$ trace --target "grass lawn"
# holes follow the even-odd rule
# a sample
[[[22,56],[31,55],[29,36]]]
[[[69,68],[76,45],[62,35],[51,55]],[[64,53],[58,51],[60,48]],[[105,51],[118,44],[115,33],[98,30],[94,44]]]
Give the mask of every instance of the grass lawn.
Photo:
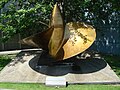
[[[120,90],[120,86],[108,85],[68,85],[68,87],[62,87],[58,88],[54,87],[46,87],[45,85],[41,84],[20,84],[16,83],[18,84],[14,83],[0,83],[0,88],[4,88],[18,90]]]
[[[20,90],[120,90],[120,85],[68,85],[67,89],[66,87],[55,88],[57,87],[46,87],[45,85],[41,84],[35,84],[19,83],[0,83],[0,90],[5,89],[3,88],[7,89]],[[106,58],[105,59],[116,73],[120,78],[120,62],[119,64],[120,60],[120,56],[114,56],[106,55],[102,57]],[[11,60],[12,59],[8,56],[0,56],[0,72]]]
[[[103,56],[107,62],[111,67],[114,72],[120,77],[120,56],[110,55],[105,55]]]
[[[11,60],[12,59],[8,56],[3,55],[5,56],[0,56],[0,72]]]

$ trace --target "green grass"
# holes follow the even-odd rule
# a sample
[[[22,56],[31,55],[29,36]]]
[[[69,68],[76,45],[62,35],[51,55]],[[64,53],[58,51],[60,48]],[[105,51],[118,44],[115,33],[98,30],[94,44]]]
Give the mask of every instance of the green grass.
[[[11,60],[12,59],[8,56],[3,55],[5,56],[0,56],[0,72]]]
[[[111,67],[114,72],[120,77],[120,56],[117,56],[113,55],[115,56],[111,55],[105,55],[103,56],[108,63]]]
[[[41,84],[26,84],[22,83],[24,84],[12,83],[0,83],[0,88],[4,88],[18,90],[120,90],[120,86],[105,85],[68,85],[68,87],[62,87],[58,88],[54,87],[46,87],[45,85]]]

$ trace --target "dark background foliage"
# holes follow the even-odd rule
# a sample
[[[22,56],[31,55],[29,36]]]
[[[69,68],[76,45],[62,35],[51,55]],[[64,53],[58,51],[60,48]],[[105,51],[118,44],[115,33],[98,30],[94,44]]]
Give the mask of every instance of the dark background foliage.
[[[51,14],[55,0],[0,0],[0,29],[3,33],[3,38],[0,40],[5,42],[6,41],[13,36],[18,33],[20,33],[25,37],[33,34],[34,33],[39,32],[46,29],[48,26],[50,20]],[[92,25],[96,28],[96,30],[101,32],[102,31],[99,26],[101,24],[102,26],[102,24],[106,25],[107,24],[111,24],[113,20],[115,21],[116,25],[120,26],[120,22],[119,18],[115,18],[115,16],[120,16],[120,4],[119,0],[56,0],[57,1],[64,1],[64,9],[65,15],[64,13],[65,22],[82,21],[88,23]],[[114,17],[114,19],[112,18],[110,17]],[[104,36],[104,33],[103,34]]]

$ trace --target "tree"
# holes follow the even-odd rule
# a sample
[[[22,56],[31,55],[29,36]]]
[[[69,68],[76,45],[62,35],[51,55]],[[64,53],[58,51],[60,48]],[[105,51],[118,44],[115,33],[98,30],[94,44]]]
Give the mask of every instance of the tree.
[[[54,3],[52,3],[48,0],[41,0],[43,1],[35,0],[1,0],[0,3],[0,8],[1,12],[0,19],[0,30],[2,30],[3,34],[3,38],[0,40],[5,41],[6,41],[14,35],[18,33],[20,33],[28,36],[29,35],[30,35],[37,32],[37,31],[42,30],[47,27],[47,24],[44,24],[49,22],[50,15],[53,4]]]
[[[0,30],[2,30],[3,34],[4,34],[2,39],[0,40],[2,41],[6,41],[14,35],[18,33],[24,34],[24,35],[28,36],[39,31],[45,30],[48,26],[47,26],[50,20],[51,12],[53,7],[54,1],[55,0],[1,0],[0,3]],[[65,22],[78,21],[83,21],[91,24],[95,26],[96,26],[98,22],[105,23],[110,23],[110,17],[113,15],[118,15],[120,12],[120,4],[119,0],[63,0],[64,2],[65,21]],[[120,25],[120,21],[118,20],[116,20],[116,22],[119,26]],[[97,30],[99,30],[98,28]]]

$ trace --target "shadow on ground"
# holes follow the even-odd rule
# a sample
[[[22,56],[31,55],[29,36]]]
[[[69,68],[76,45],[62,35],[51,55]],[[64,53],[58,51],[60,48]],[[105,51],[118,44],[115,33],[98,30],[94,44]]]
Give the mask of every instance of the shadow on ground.
[[[54,62],[56,61],[52,59],[48,54],[44,53],[42,53],[38,61],[37,59],[35,58],[39,56],[39,55],[35,57],[31,60],[29,62],[29,66],[34,70],[40,73],[51,76],[60,76],[65,75],[69,73],[78,74],[84,74],[96,72],[106,67],[107,63],[101,58],[86,58],[82,59],[76,56],[69,59],[67,59],[63,61]]]
[[[22,51],[16,55],[17,56],[13,59],[11,61],[8,65],[9,66],[14,66],[19,63],[24,63],[28,61],[26,60],[25,57],[33,55],[35,56],[39,54],[40,55],[42,51],[43,50],[24,50]],[[33,58],[36,60],[38,59],[35,59],[36,57]]]

